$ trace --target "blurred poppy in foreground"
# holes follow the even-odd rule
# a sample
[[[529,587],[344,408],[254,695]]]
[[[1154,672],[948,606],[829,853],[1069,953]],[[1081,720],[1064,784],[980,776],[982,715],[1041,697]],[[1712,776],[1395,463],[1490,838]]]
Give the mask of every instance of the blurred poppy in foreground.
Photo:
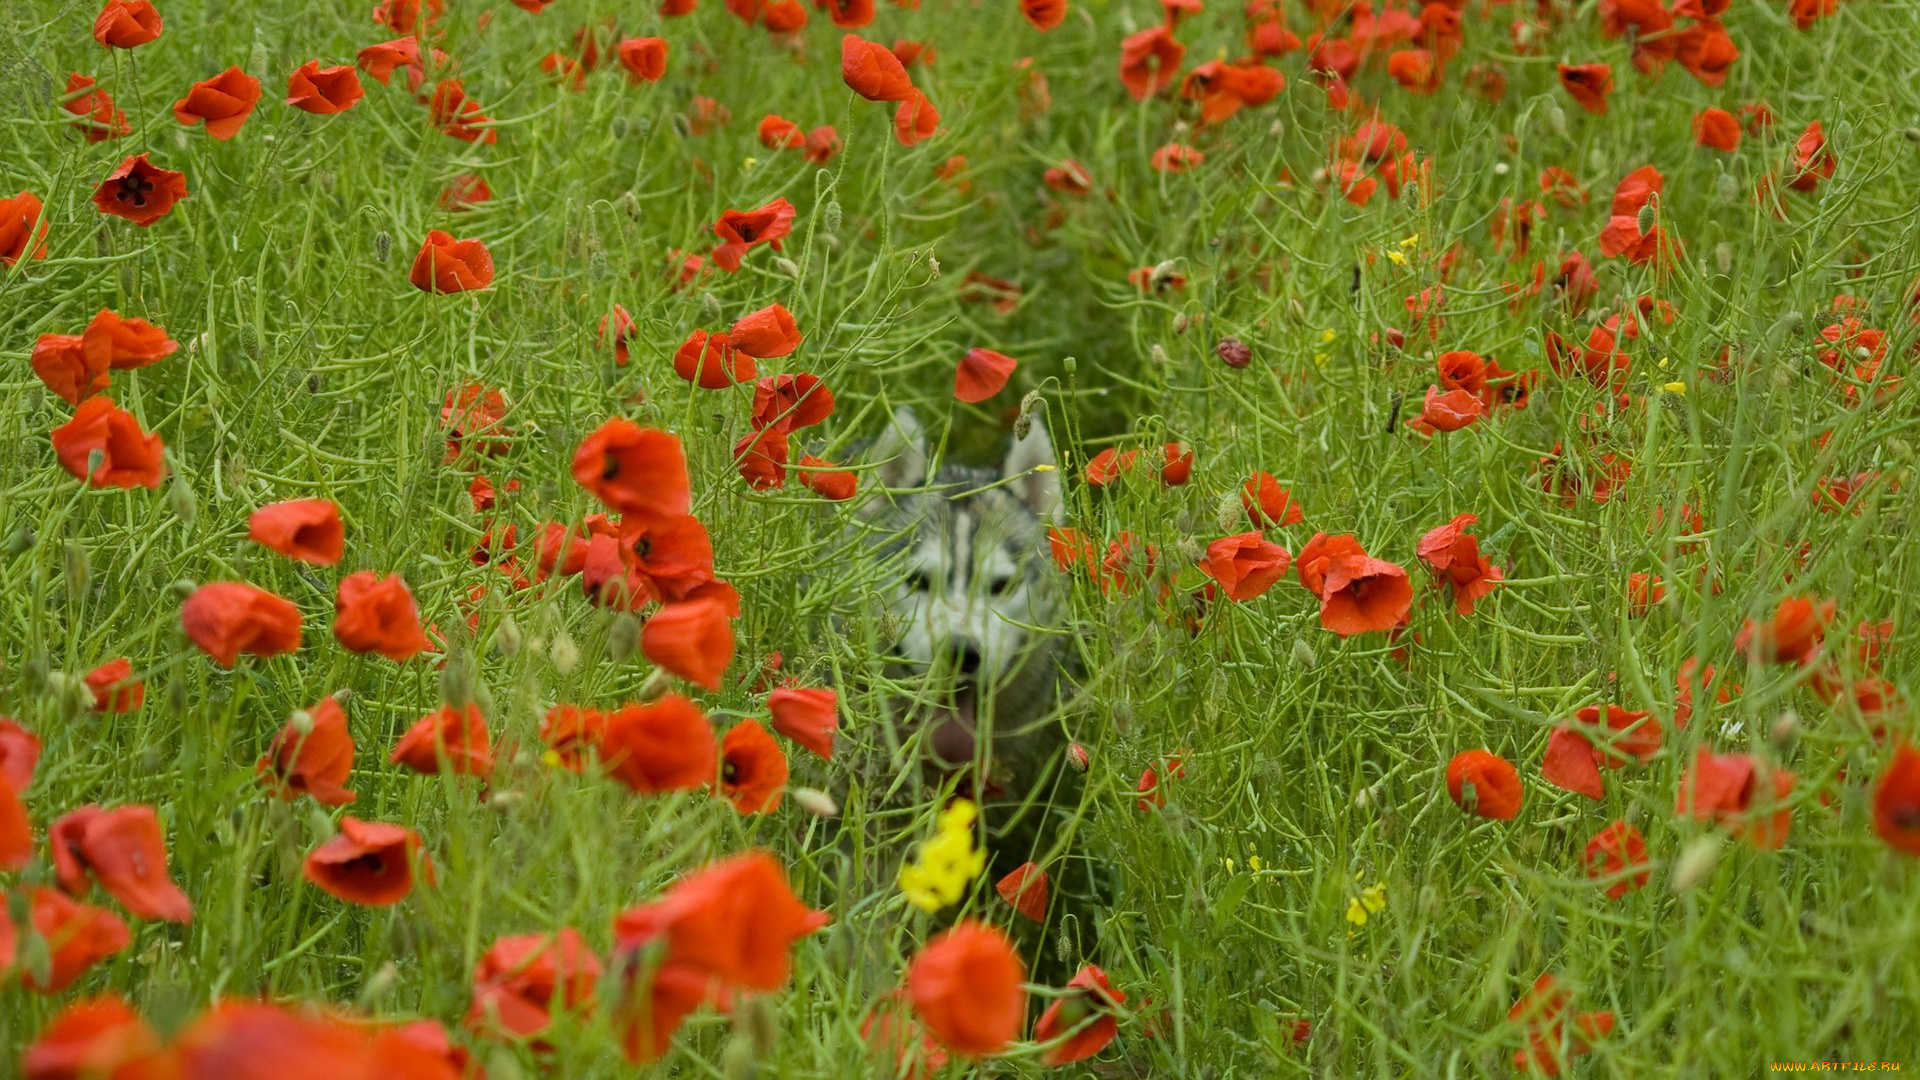
[[[186,923],[192,920],[192,904],[186,895],[168,876],[165,838],[152,806],[128,805],[108,810],[85,805],[61,817],[49,827],[49,841],[59,887],[77,898],[86,895],[90,878],[135,916]]]
[[[267,657],[296,650],[300,645],[301,613],[292,603],[268,591],[241,582],[215,582],[199,586],[182,605],[180,616],[182,627],[192,641],[222,666],[232,668],[241,652]]]
[[[1056,1067],[1084,1060],[1097,1054],[1117,1037],[1118,1027],[1113,1011],[1127,1000],[1127,995],[1112,988],[1104,971],[1094,965],[1084,965],[1068,983],[1065,993],[1053,1000],[1033,1027],[1033,1041],[1043,1044],[1065,1039],[1044,1051],[1040,1060],[1046,1067]]]
[[[1020,1034],[1026,1010],[1025,969],[1010,940],[999,929],[974,921],[965,921],[933,938],[915,957],[907,970],[907,992],[915,1010],[932,1035],[954,1052],[975,1059],[998,1054]]]

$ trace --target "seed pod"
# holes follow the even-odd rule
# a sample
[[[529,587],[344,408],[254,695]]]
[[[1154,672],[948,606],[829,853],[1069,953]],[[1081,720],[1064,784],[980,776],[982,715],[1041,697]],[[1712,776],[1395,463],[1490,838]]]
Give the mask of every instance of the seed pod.
[[[1717,835],[1703,835],[1689,842],[1676,859],[1670,881],[1671,890],[1676,893],[1684,892],[1698,885],[1710,875],[1717,864],[1722,848],[1722,842]]]
[[[609,648],[610,658],[616,662],[623,662],[633,655],[638,646],[642,630],[641,619],[628,612],[623,612],[614,619],[609,631]]]
[[[373,240],[373,252],[376,262],[385,263],[391,257],[394,243],[392,235],[382,230],[375,233]]]
[[[168,492],[168,505],[171,512],[185,525],[192,526],[197,518],[197,505],[194,493],[190,485],[176,473]]]

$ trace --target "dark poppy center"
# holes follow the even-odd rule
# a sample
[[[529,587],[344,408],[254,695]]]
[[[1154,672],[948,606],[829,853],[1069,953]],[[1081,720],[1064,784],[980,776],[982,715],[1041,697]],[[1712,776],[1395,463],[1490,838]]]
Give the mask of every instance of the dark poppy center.
[[[621,462],[614,455],[606,455],[603,459],[601,475],[602,480],[610,480],[616,477],[621,469]]]
[[[742,242],[750,244],[756,240],[759,230],[755,224],[743,222],[736,226],[735,231]]]
[[[122,178],[115,198],[121,202],[130,203],[136,207],[144,208],[147,204],[147,193],[153,191],[157,185],[142,175],[135,173]]]
[[[357,857],[345,864],[345,869],[358,873],[362,873],[373,876],[383,876],[387,871],[387,862],[380,853],[369,853]]]
[[[739,766],[734,761],[728,760],[723,763],[721,773],[722,779],[725,784],[732,785],[738,783],[740,774]]]
[[[1894,809],[1890,816],[1893,823],[1896,827],[1904,831],[1920,831],[1920,803],[1913,803]]]
[[[653,546],[651,537],[642,535],[633,546],[633,550],[637,558],[644,560],[650,556]]]

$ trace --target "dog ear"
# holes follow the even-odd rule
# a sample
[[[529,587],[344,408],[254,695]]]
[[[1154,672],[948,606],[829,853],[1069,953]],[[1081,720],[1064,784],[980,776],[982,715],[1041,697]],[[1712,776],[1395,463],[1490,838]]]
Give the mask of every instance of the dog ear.
[[[907,406],[900,406],[892,415],[891,423],[876,442],[870,452],[872,459],[881,462],[875,473],[882,485],[889,489],[903,489],[919,487],[925,483],[928,463],[925,435],[913,410]]]
[[[1002,475],[1010,479],[1010,487],[1036,516],[1045,519],[1057,519],[1065,510],[1055,451],[1045,422],[1039,415],[1033,415],[1026,435],[1013,441],[1002,467]]]

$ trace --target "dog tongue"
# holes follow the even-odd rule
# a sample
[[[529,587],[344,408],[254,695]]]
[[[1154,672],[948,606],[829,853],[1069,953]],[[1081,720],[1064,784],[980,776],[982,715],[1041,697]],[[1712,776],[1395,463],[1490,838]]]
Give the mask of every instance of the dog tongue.
[[[975,750],[976,695],[972,687],[964,687],[956,695],[953,710],[940,718],[932,734],[932,748],[935,755],[946,765],[960,765],[973,762]]]

